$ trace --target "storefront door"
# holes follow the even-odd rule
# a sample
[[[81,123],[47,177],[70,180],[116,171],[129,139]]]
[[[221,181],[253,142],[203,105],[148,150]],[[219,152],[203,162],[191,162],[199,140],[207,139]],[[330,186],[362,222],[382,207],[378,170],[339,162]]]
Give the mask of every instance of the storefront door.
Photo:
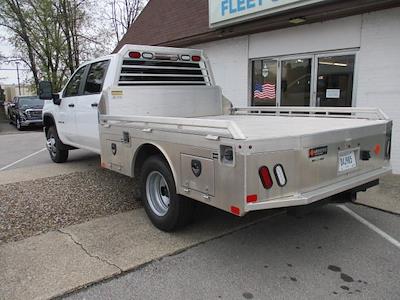
[[[316,104],[317,106],[326,107],[351,107],[352,105],[353,86],[354,78],[354,73],[355,55],[343,55],[341,56],[321,56],[316,58],[317,64],[318,64],[317,69]]]

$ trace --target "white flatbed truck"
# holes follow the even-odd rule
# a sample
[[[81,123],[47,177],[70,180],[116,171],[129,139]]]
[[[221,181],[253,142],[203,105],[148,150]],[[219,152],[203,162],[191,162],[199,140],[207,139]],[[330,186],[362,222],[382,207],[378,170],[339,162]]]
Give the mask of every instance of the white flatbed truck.
[[[356,193],[377,184],[381,176],[391,172],[390,157],[392,123],[382,111],[372,108],[253,107],[234,108],[215,84],[208,60],[201,50],[129,45],[125,45],[118,53],[92,61],[79,67],[60,94],[52,94],[50,82],[40,83],[40,97],[47,100],[43,110],[43,117],[48,149],[53,162],[66,162],[70,150],[77,148],[87,149],[100,154],[102,167],[139,179],[141,184],[141,194],[147,214],[155,226],[167,232],[187,224],[193,212],[193,201],[199,201],[241,217],[250,211],[283,207],[303,206],[339,195],[346,200]]]

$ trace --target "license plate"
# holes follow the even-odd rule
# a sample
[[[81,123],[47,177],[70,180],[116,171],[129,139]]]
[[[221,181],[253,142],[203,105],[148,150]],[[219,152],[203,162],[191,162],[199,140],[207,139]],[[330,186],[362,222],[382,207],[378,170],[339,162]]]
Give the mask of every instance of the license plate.
[[[356,168],[357,166],[355,151],[351,151],[349,152],[343,153],[339,153],[338,167],[338,171],[341,172]]]

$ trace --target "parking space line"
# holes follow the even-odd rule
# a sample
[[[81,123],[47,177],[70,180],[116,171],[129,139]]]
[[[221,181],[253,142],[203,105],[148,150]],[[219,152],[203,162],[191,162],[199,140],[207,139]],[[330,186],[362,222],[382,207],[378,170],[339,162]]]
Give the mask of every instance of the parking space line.
[[[361,223],[365,225],[369,228],[374,231],[382,237],[398,248],[400,249],[400,242],[383,231],[376,226],[365,219],[352,210],[346,206],[341,204],[337,206],[346,212],[357,220]]]
[[[44,148],[40,150],[29,155],[14,162],[1,168],[0,167],[0,171],[3,171],[15,165],[16,164],[36,155],[46,150],[46,148]]]

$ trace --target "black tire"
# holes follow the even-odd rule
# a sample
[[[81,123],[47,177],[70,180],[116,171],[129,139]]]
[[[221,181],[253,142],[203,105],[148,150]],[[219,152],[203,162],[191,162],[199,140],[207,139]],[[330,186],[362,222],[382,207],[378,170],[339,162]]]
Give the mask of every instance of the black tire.
[[[47,135],[47,148],[49,152],[51,159],[56,163],[63,163],[67,161],[68,157],[68,150],[64,149],[65,147],[61,140],[60,140],[56,129],[55,126],[51,126],[48,130]]]
[[[145,208],[145,210],[153,225],[163,231],[170,232],[185,226],[192,220],[194,207],[193,200],[183,196],[176,194],[176,187],[172,173],[168,164],[161,156],[156,155],[148,158],[144,163],[141,172],[140,181],[141,179],[141,193]],[[167,205],[165,216],[160,214],[155,207],[150,191],[152,186],[157,191],[157,184],[151,184],[151,178],[160,174],[161,174],[167,187],[165,194],[167,194],[169,198],[169,205]],[[163,187],[160,187],[159,192],[160,197],[163,192]]]
[[[16,121],[15,124],[16,122],[16,127],[18,131],[22,131],[24,129],[21,124],[19,117],[16,117]]]

